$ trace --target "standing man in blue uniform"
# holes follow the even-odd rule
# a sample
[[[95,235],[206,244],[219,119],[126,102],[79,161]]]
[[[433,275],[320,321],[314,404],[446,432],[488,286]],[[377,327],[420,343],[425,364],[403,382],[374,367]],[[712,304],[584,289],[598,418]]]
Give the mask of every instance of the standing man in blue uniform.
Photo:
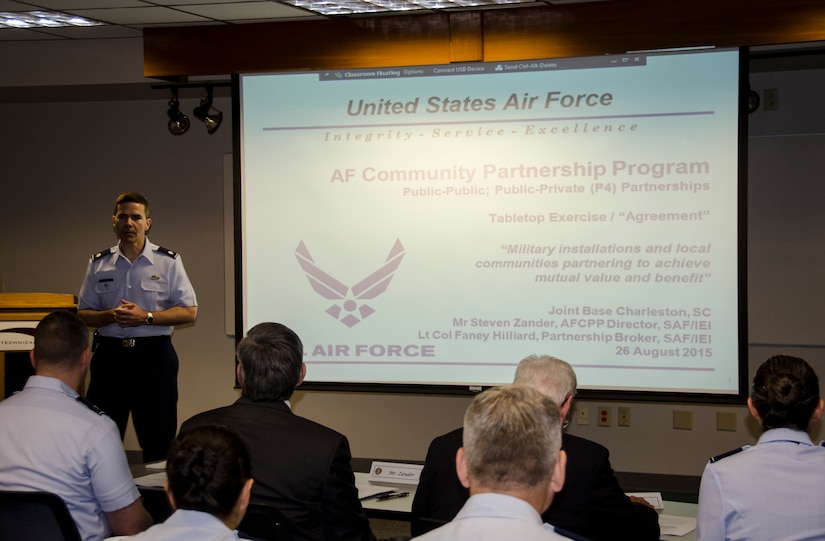
[[[145,463],[164,459],[177,431],[177,384],[178,358],[171,341],[174,326],[194,322],[197,316],[196,296],[179,254],[150,242],[146,235],[152,224],[148,200],[137,192],[125,192],[116,199],[112,219],[112,226],[119,240],[117,245],[97,253],[91,258],[79,295],[78,314],[88,326],[96,329],[94,351],[91,363],[91,377],[87,398],[107,413],[117,424],[122,438],[125,433],[130,411]]]

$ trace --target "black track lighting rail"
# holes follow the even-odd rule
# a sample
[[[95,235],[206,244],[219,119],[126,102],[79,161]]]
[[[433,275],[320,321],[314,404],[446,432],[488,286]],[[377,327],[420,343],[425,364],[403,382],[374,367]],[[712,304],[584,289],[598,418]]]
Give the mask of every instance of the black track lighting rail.
[[[151,89],[155,89],[159,90],[168,89],[197,88],[207,88],[228,87],[232,86],[232,82],[193,82],[191,83],[179,83],[157,84],[151,85]]]

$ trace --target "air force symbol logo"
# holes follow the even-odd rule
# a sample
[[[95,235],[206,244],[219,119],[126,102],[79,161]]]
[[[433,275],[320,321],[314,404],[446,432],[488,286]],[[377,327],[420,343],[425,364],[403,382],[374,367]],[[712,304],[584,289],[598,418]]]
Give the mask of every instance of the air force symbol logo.
[[[352,327],[376,311],[363,301],[374,299],[386,291],[395,272],[398,268],[405,254],[404,249],[400,241],[396,240],[383,266],[350,288],[316,266],[312,257],[302,240],[294,252],[301,267],[305,273],[314,291],[326,299],[337,301],[325,311],[347,326]]]

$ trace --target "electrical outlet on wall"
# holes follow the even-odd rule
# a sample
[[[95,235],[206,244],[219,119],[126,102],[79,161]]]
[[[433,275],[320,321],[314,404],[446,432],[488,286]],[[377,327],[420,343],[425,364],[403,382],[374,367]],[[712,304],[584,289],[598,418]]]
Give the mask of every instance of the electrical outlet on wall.
[[[589,410],[587,406],[580,405],[577,406],[576,415],[577,425],[589,425]]]
[[[606,406],[598,406],[598,420],[597,422],[598,426],[607,427],[611,426],[611,408]]]
[[[619,407],[618,412],[617,425],[622,426],[629,427],[631,418],[630,411],[630,407]]]

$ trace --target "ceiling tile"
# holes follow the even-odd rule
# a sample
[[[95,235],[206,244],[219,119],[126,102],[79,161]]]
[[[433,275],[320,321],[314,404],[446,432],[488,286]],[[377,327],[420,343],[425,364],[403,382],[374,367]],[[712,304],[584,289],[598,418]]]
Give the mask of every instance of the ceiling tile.
[[[70,39],[101,39],[124,38],[142,38],[142,30],[125,26],[109,25],[89,27],[68,27],[46,28],[40,30],[44,33]]]
[[[61,38],[40,32],[36,30],[9,28],[0,29],[0,41],[29,41],[38,40],[36,41],[46,40],[61,39]]]
[[[30,3],[24,4],[10,0],[0,0],[0,11],[28,11],[38,9],[35,7],[33,7]]]
[[[161,5],[169,7],[185,6],[195,4],[236,4],[240,2],[234,1],[235,2],[224,0],[153,0],[153,3],[157,5]],[[243,3],[254,4],[259,4],[272,3],[272,0],[252,0]]]
[[[29,6],[23,10],[30,11],[37,10],[40,8],[49,10],[62,11],[78,9],[111,8],[134,7],[149,7],[153,4],[138,0],[34,0],[25,3]]]
[[[154,23],[158,24],[162,23],[167,24],[208,20],[197,15],[163,7],[138,7],[136,8],[92,9],[72,9],[63,11],[86,18],[98,20],[114,24],[138,25]]]
[[[236,21],[250,19],[262,19],[267,18],[274,19],[285,17],[313,15],[303,10],[275,2],[238,2],[234,3],[215,4],[179,7],[193,13],[214,19],[229,21]]]

